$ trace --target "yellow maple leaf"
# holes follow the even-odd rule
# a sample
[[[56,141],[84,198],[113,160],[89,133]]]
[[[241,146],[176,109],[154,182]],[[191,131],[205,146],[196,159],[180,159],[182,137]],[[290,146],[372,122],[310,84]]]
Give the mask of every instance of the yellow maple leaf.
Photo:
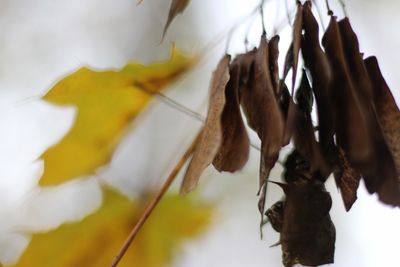
[[[105,164],[110,160],[112,153],[125,130],[132,121],[146,106],[152,97],[145,91],[158,92],[191,67],[197,60],[193,57],[187,57],[179,53],[174,49],[170,60],[146,65],[134,63],[128,65],[120,71],[94,71],[86,68],[82,68],[58,82],[42,99],[55,104],[65,106],[76,106],[77,114],[75,122],[70,130],[59,143],[45,151],[40,158],[44,160],[44,172],[39,182],[42,185],[54,185],[76,177],[92,174],[100,166]]]
[[[14,267],[76,267],[80,266],[89,267],[109,266],[143,209],[142,203],[135,203],[115,192],[110,190],[105,190],[103,205],[97,212],[85,218],[81,222],[66,224],[53,231],[34,235],[28,247]],[[187,197],[183,198],[176,194],[165,197],[144,226],[118,266],[123,267],[160,267],[168,264],[184,239],[195,236],[200,233],[210,221],[212,210],[209,206]]]

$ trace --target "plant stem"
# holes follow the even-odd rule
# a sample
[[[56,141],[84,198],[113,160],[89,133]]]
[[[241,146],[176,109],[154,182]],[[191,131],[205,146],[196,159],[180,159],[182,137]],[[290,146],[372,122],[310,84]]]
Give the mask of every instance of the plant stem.
[[[141,229],[144,224],[167,191],[177,175],[189,157],[190,157],[194,150],[197,142],[201,133],[201,130],[194,139],[189,147],[175,166],[160,189],[151,201],[146,208],[144,212],[136,223],[126,240],[111,264],[110,267],[116,267]]]

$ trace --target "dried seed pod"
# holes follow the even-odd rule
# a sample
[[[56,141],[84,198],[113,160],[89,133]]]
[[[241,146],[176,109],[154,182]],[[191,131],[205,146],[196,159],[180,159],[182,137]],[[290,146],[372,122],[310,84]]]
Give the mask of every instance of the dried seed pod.
[[[358,39],[351,26],[348,17],[339,22],[339,27],[343,46],[346,57],[348,67],[352,78],[355,91],[362,112],[366,122],[371,140],[373,155],[367,166],[362,166],[362,170],[355,167],[362,175],[365,181],[366,186],[369,192],[373,193],[377,192],[380,200],[387,204],[396,206],[400,205],[400,190],[397,178],[397,172],[393,158],[385,139],[376,115],[375,106],[373,102],[372,89],[372,85],[359,49]]]
[[[308,266],[315,266],[332,263],[334,262],[335,241],[336,235],[335,228],[330,218],[329,213],[332,203],[330,195],[325,189],[324,185],[318,181],[314,180],[305,182],[286,185],[284,189],[286,197],[283,216],[283,223],[280,238],[280,242],[282,246],[283,258],[283,262],[286,267],[292,266],[295,264],[300,264]]]
[[[222,143],[213,161],[214,167],[219,171],[235,172],[243,168],[247,161],[249,156],[250,142],[242,117],[239,104],[238,89],[239,91],[240,67],[237,63],[230,67],[230,79],[226,87],[225,92],[226,103],[225,104],[221,119],[222,133]]]
[[[302,43],[302,54],[306,68],[310,71],[312,79],[312,87],[316,102],[318,118],[319,134],[319,140],[323,147],[326,148],[331,144],[334,133],[334,126],[333,109],[328,90],[331,82],[331,69],[327,58],[320,46],[319,39],[319,29],[318,24],[311,11],[311,2],[307,1],[303,7],[303,17],[304,37]]]
[[[246,53],[237,55],[234,59],[232,63],[232,67],[236,65],[239,67],[239,87],[238,91],[239,101],[241,100],[241,95],[244,90],[249,90],[249,81],[252,75],[254,69],[254,65],[255,57],[257,50],[255,47],[254,49],[247,52]]]
[[[302,34],[303,14],[302,10],[302,6],[300,2],[298,2],[297,5],[297,10],[295,18],[293,25],[293,67],[292,72],[293,70],[292,77],[292,93],[295,86],[297,72],[298,62],[299,55],[301,46]]]
[[[334,172],[334,175],[337,187],[340,189],[341,194],[346,210],[349,211],[357,199],[357,191],[361,177],[359,173],[352,168],[347,158],[343,149],[339,149],[339,165],[339,169]]]
[[[329,215],[329,211],[332,205],[332,201],[330,195],[326,190],[324,185],[315,174],[310,171],[310,164],[298,151],[293,150],[286,159],[285,166],[284,179],[287,183],[283,183],[271,182],[280,186],[283,190],[285,194],[284,199],[274,204],[266,213],[270,221],[273,228],[280,233],[280,243],[282,246],[282,256],[284,265],[288,267],[298,264],[309,266],[314,266],[332,263],[334,259],[335,243],[335,228]]]
[[[266,181],[272,168],[277,160],[282,145],[283,135],[283,119],[273,87],[271,80],[269,62],[269,50],[268,43],[264,34],[261,39],[259,47],[255,55],[254,67],[248,83],[249,86],[242,91],[241,96],[241,105],[246,116],[249,126],[256,131],[261,141],[261,147],[262,159],[260,162],[260,190],[262,191],[259,204],[260,213],[264,215],[264,210],[266,186]]]
[[[301,155],[310,162],[310,171],[313,173],[319,173],[325,180],[329,175],[331,171],[326,159],[325,158],[320,145],[315,138],[314,129],[311,116],[313,101],[312,90],[310,87],[305,70],[303,74],[300,87],[297,91],[296,98],[298,104],[296,106],[298,107],[296,113],[295,128],[293,136],[294,145]]]
[[[207,166],[211,164],[222,142],[222,135],[221,118],[225,103],[225,88],[229,78],[229,68],[230,56],[226,54],[220,61],[216,69],[213,74],[210,85],[209,104],[206,120],[202,132],[183,180],[181,187],[181,194],[186,194],[195,188],[202,173]]]
[[[282,231],[283,223],[283,216],[285,204],[285,201],[281,200],[282,201],[278,201],[267,210],[265,214],[268,218],[269,222],[271,223],[271,225],[275,231],[280,232]]]
[[[279,68],[278,64],[279,52],[279,41],[280,39],[278,35],[275,35],[269,42],[269,62],[271,81],[272,85],[274,89],[275,95],[278,96],[279,94]]]
[[[370,164],[374,157],[373,144],[367,122],[361,108],[360,103],[355,90],[346,60],[344,52],[338,24],[335,17],[332,15],[330,23],[323,37],[322,42],[326,52],[327,57],[331,66],[332,74],[332,82],[329,89],[332,105],[340,108],[334,108],[336,133],[337,141],[344,150],[351,164],[358,170],[366,167]]]
[[[373,93],[373,99],[376,109],[376,113],[378,117],[380,125],[387,143],[394,159],[398,175],[400,177],[400,111],[388,86],[380,70],[376,57],[370,57],[364,60],[372,85]]]

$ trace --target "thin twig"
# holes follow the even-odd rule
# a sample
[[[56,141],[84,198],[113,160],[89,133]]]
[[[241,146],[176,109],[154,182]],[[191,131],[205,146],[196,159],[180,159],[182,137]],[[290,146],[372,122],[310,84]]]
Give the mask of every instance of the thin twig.
[[[172,108],[193,118],[200,122],[204,122],[206,120],[205,119],[202,114],[199,113],[183,105],[175,100],[160,92],[155,92],[154,94],[165,104],[166,104]]]
[[[261,20],[262,24],[262,28],[263,32],[262,34],[264,35],[266,34],[266,30],[264,18],[264,6],[265,0],[261,0],[260,5],[259,7]]]
[[[164,94],[160,92],[152,92],[140,87],[143,91],[151,95],[156,95],[163,103],[176,110],[198,121],[203,123],[205,122],[205,118],[199,113],[187,107],[173,99]],[[250,146],[254,149],[258,151],[261,151],[260,147],[253,143],[250,143]],[[280,161],[276,161],[281,165],[284,166],[284,163]]]
[[[333,11],[331,9],[329,4],[329,0],[325,0],[327,10],[327,14],[330,16],[334,15],[333,14]]]
[[[339,0],[339,4],[340,3],[345,17],[348,17],[348,12],[347,14],[346,6],[343,0]]]
[[[200,131],[195,138],[189,147],[173,169],[160,189],[148,205],[138,221],[136,223],[123,245],[120,249],[118,253],[115,257],[110,267],[116,267],[124,255],[144,224],[151,214],[159,202],[167,191],[177,175],[194,150],[198,139],[200,135],[201,131]]]

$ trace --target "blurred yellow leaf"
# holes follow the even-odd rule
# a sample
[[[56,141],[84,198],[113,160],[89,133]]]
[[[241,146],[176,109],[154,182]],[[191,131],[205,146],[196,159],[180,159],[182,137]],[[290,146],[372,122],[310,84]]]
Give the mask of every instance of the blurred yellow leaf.
[[[144,91],[157,92],[166,86],[178,76],[190,68],[196,62],[195,58],[182,55],[174,50],[171,59],[168,61],[144,65],[133,63],[128,65],[120,71],[94,71],[86,68],[82,68],[58,82],[42,99],[58,105],[69,106],[76,106],[77,110],[76,121],[68,133],[59,143],[45,151],[41,157],[44,161],[44,172],[40,180],[40,185],[54,185],[79,176],[93,174],[96,168],[108,162],[120,138],[129,124],[146,106],[152,97]]]
[[[90,267],[109,266],[143,209],[143,203],[135,203],[110,190],[105,190],[104,202],[101,208],[95,213],[87,217],[83,221],[71,224],[66,224],[51,232],[34,235],[30,244],[15,267]],[[160,267],[168,265],[184,239],[195,236],[201,232],[210,221],[212,210],[209,206],[187,197],[183,198],[175,194],[164,197],[147,222],[118,266],[123,267]]]

